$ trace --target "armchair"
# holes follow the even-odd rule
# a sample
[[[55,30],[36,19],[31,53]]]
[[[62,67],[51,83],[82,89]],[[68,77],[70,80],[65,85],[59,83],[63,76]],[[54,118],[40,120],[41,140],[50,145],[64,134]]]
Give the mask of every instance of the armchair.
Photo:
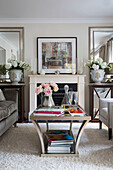
[[[4,90],[3,92],[6,99],[5,101],[1,101],[0,104],[0,136],[14,124],[15,124],[18,119],[18,91],[14,90]]]
[[[109,140],[112,139],[113,124],[113,99],[111,98],[100,98],[99,103],[99,114],[100,126],[100,130],[102,127],[102,123],[104,123],[108,128],[108,138]]]

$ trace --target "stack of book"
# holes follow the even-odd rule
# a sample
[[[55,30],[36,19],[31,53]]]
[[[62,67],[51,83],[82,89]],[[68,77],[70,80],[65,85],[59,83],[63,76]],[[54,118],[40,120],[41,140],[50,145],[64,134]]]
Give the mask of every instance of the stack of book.
[[[69,132],[63,131],[57,131],[53,132],[46,132],[45,135],[47,137],[48,143],[47,153],[73,153],[73,150],[74,138],[67,133]]]
[[[45,108],[39,108],[34,111],[34,115],[35,114],[38,116],[59,116],[64,114],[64,109],[60,108],[49,108],[43,107]]]

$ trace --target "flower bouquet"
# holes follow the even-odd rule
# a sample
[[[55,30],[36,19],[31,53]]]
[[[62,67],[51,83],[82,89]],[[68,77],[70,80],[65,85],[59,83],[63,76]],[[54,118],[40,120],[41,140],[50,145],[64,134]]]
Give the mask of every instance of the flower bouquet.
[[[16,83],[20,82],[23,74],[23,70],[25,69],[25,70],[29,71],[31,68],[29,64],[24,64],[26,63],[22,61],[18,61],[13,59],[8,59],[7,63],[8,62],[9,63],[5,65],[6,70],[9,71],[9,78],[10,78],[12,82],[16,82]]]
[[[12,59],[8,59],[8,61],[6,61],[10,64],[6,64],[5,67],[8,71],[13,69],[17,69],[21,70],[25,69],[25,70],[29,71],[31,68],[29,64],[25,64],[25,62]]]
[[[94,61],[94,57],[93,56],[90,60],[89,59],[87,63],[85,63],[85,66],[87,66],[91,69],[96,70],[103,69],[107,69],[111,70],[112,66],[112,65],[105,62],[104,62],[102,58],[100,58],[100,57],[95,60]]]
[[[54,107],[55,106],[54,102],[52,98],[52,91],[57,92],[58,90],[58,86],[55,82],[51,82],[47,84],[45,83],[46,84],[43,83],[39,86],[36,88],[36,92],[38,96],[41,92],[42,93],[42,97],[44,97],[43,106],[50,107]]]
[[[94,61],[94,57],[93,57],[89,60],[88,61],[85,65],[86,66],[88,66],[90,68],[91,72],[90,72],[92,80],[94,81],[92,82],[97,82],[97,83],[102,81],[104,79],[105,71],[103,70],[107,69],[111,70],[112,66],[112,65],[105,62],[104,62],[102,58],[100,58],[100,57],[95,60]]]

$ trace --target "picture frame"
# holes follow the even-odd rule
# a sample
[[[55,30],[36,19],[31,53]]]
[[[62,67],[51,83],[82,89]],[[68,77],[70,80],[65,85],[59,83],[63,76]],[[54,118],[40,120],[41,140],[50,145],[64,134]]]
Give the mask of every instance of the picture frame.
[[[76,74],[77,72],[77,37],[37,37],[37,73],[40,74],[48,74],[55,73],[57,70],[59,73],[66,74]]]

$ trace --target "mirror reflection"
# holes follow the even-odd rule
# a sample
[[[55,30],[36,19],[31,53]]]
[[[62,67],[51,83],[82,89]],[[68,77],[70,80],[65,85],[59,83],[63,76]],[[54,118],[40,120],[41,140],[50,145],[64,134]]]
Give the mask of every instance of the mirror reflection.
[[[9,74],[5,75],[7,73],[3,72],[3,69],[1,69],[3,65],[3,64],[7,64],[7,62],[9,58],[12,59],[20,61],[24,61],[24,28],[22,27],[0,27],[0,76],[2,77],[3,75],[7,77],[8,79],[8,75]]]
[[[90,57],[93,56],[94,56],[94,59],[98,59],[96,58],[101,57],[105,62],[109,63],[113,63],[113,27],[90,27],[89,30],[90,44],[89,53]]]
[[[20,55],[19,48],[19,32],[0,32],[0,64],[6,64],[8,59],[9,59],[9,58],[18,60]]]
[[[6,49],[4,48],[0,45],[0,63],[1,65],[6,63]]]

